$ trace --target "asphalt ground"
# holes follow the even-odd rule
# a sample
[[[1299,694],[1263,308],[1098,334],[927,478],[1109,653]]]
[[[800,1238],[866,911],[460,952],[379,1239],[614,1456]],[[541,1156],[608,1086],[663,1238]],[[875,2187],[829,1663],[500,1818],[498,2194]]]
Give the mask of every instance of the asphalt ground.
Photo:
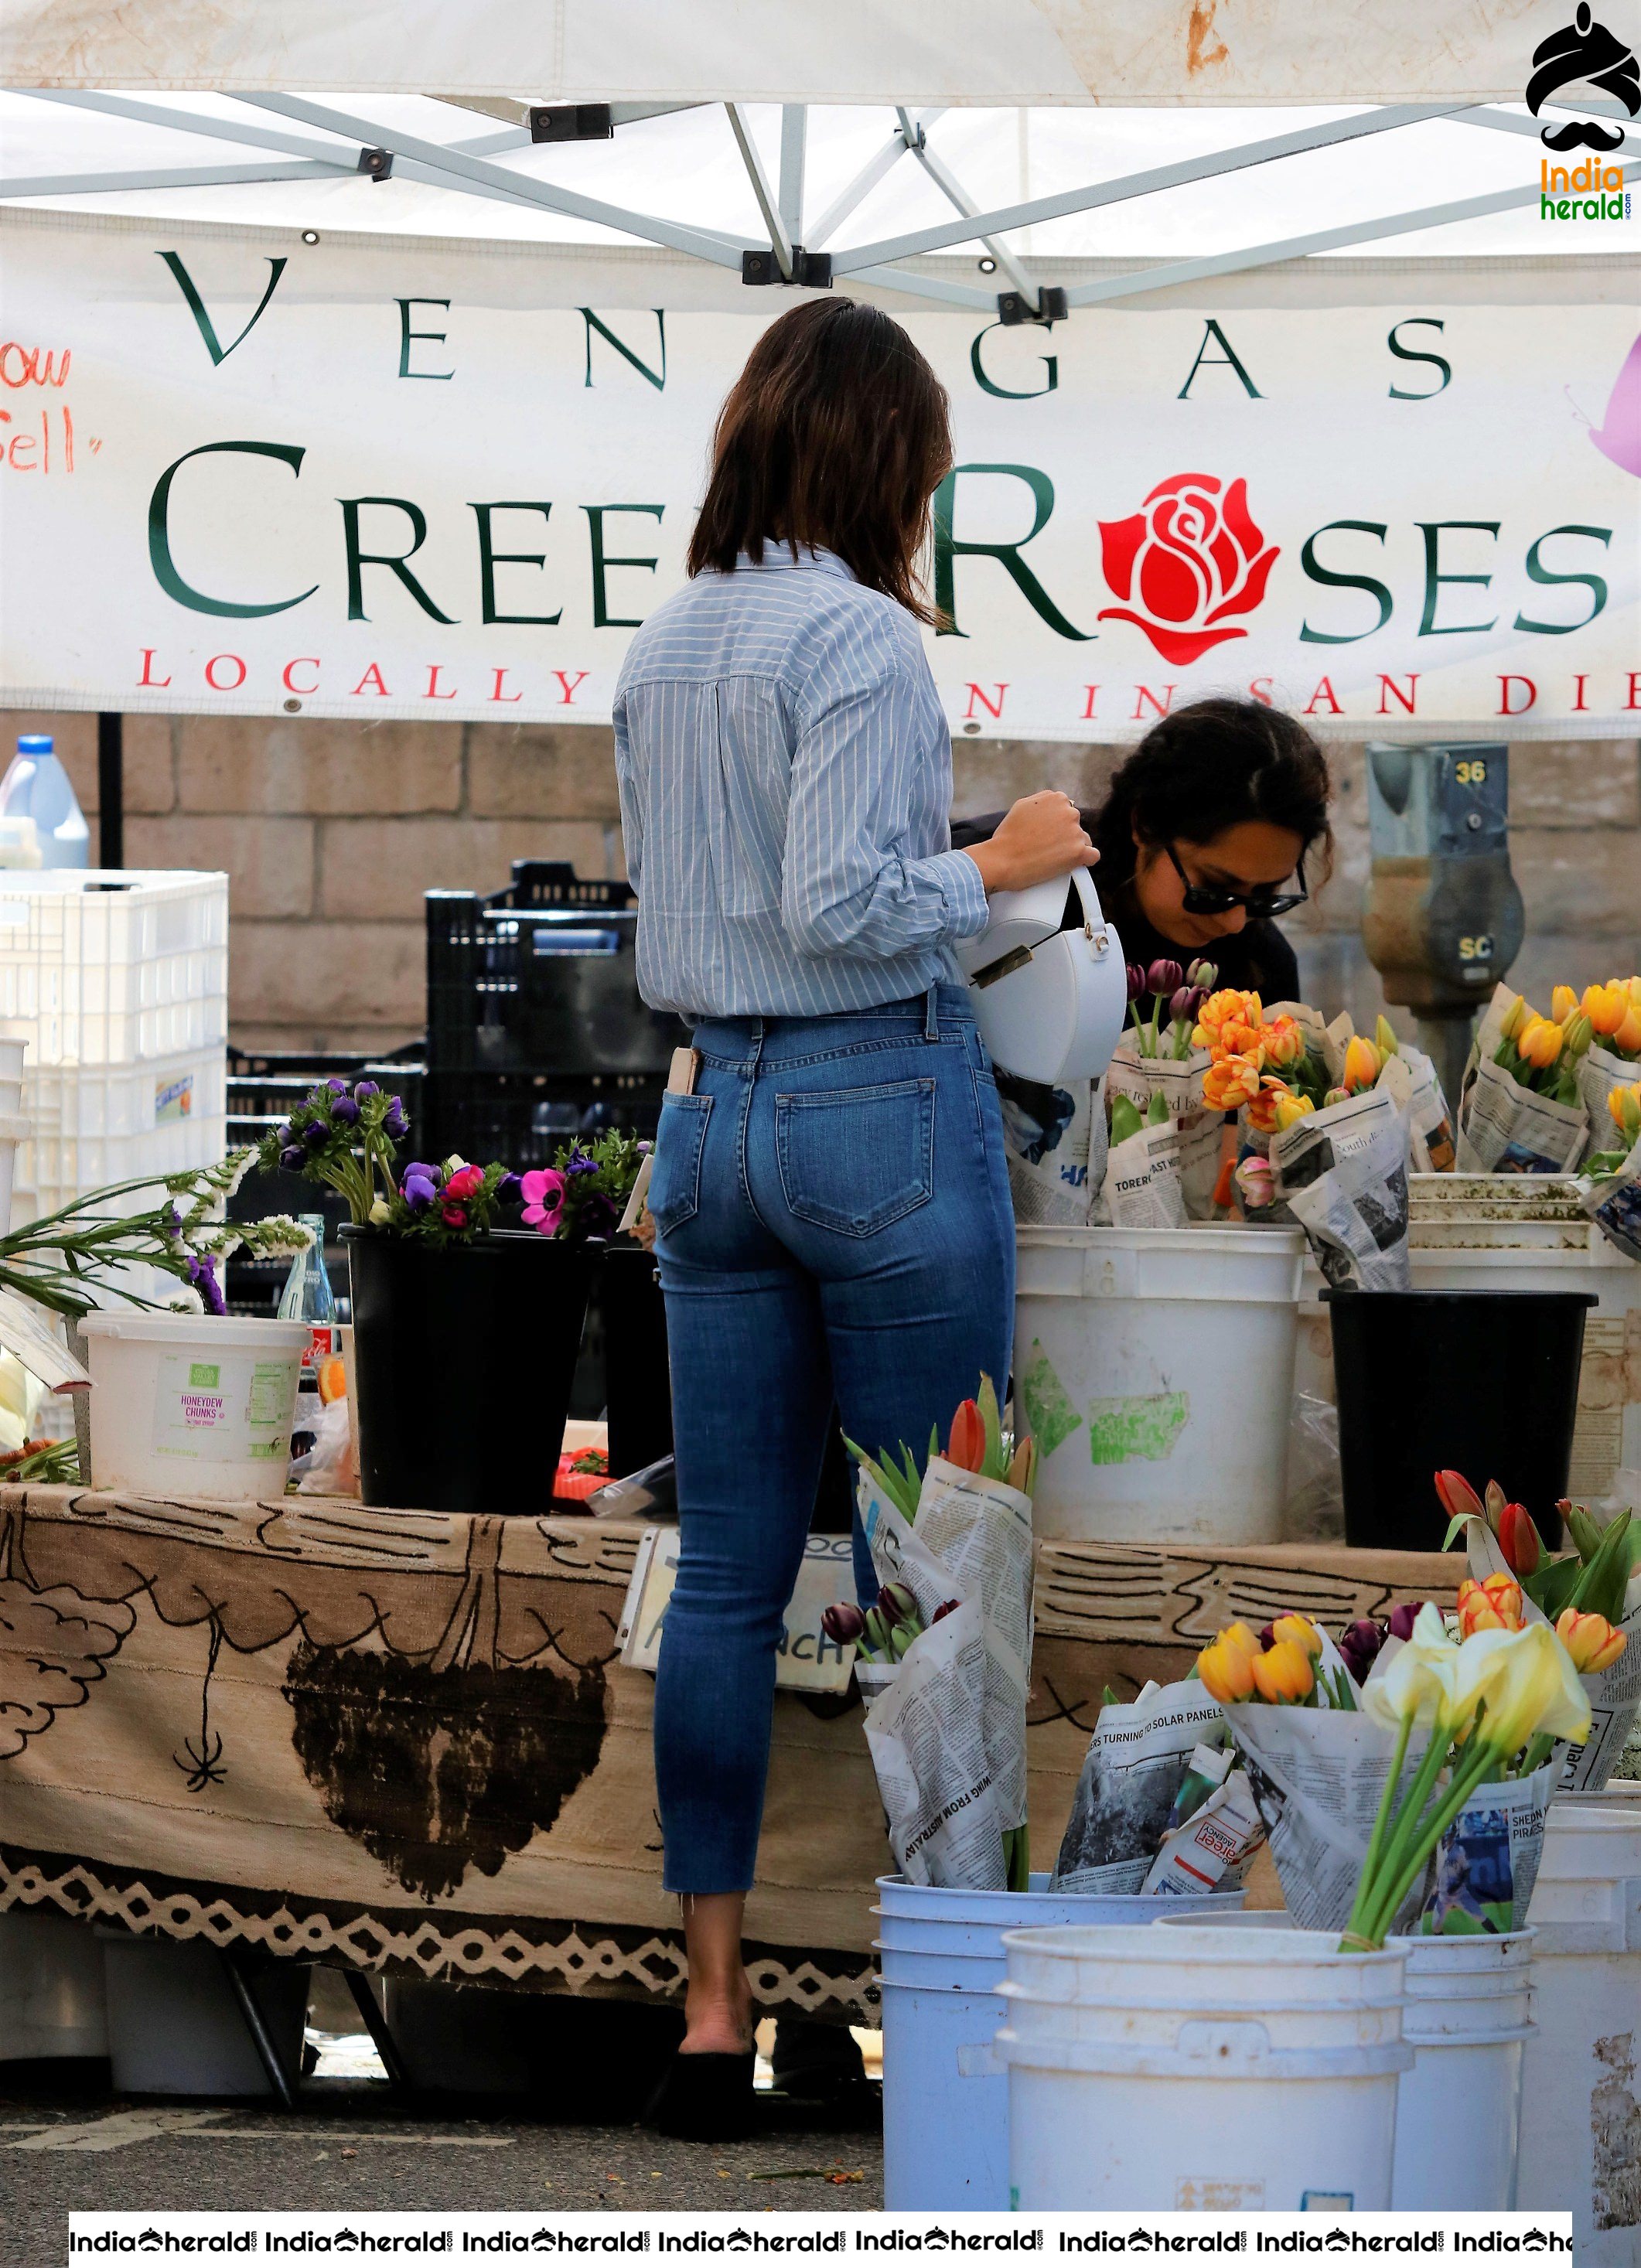
[[[754,2138],[729,2146],[662,2140],[641,2126],[533,2123],[526,2104],[499,2097],[439,2104],[395,2102],[381,2080],[318,2077],[305,2082],[298,2110],[285,2115],[271,2102],[216,2103],[114,2098],[106,2093],[65,2088],[49,2066],[0,2065],[0,2268],[55,2268],[68,2261],[68,2214],[77,2211],[374,2211],[873,2210],[882,2204],[881,2136],[869,2099],[828,2119],[811,2106],[764,2096]]]

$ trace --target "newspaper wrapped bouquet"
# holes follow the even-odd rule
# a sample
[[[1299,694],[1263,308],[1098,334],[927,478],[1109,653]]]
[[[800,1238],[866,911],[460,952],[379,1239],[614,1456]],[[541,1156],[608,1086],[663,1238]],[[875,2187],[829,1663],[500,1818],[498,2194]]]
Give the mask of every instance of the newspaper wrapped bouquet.
[[[1590,1149],[1603,1152],[1611,1100],[1618,1090],[1635,1085],[1641,1052],[1641,977],[1631,976],[1588,986],[1580,997],[1564,983],[1555,986],[1548,1018],[1502,983],[1496,988],[1474,1042],[1461,1097],[1459,1162],[1461,1171],[1555,1173],[1574,1169]],[[1623,1131],[1622,1108],[1610,1108],[1610,1118]]]
[[[1282,1616],[1257,1637],[1239,1623],[1221,1632],[1198,1657],[1197,1673],[1249,1761],[1284,1896],[1299,1927],[1342,1930],[1342,1949],[1378,1948],[1395,1927],[1442,1934],[1496,1933],[1522,1926],[1537,1868],[1556,1742],[1588,1736],[1591,1709],[1566,1646],[1549,1625],[1452,1624],[1431,1604],[1399,1609],[1389,1625],[1358,1621],[1336,1646],[1301,1615]]]
[[[1027,1811],[1026,1719],[1032,1641],[1032,1491],[1036,1451],[1029,1440],[1016,1444],[1004,1429],[992,1381],[982,1377],[978,1398],[959,1407],[944,1454],[935,1431],[922,1470],[909,1448],[874,1458],[856,1447],[860,1512],[880,1591],[869,1612],[844,1603],[828,1610],[828,1634],[857,1646],[857,1677],[872,1697],[865,1727],[896,1861],[909,1881],[931,1886],[1026,1889],[1030,1886]]]
[[[1604,1525],[1585,1507],[1563,1498],[1556,1507],[1574,1549],[1565,1555],[1549,1554],[1527,1506],[1509,1501],[1496,1481],[1479,1498],[1461,1474],[1447,1469],[1435,1476],[1437,1496],[1450,1516],[1444,1549],[1463,1536],[1469,1573],[1459,1596],[1461,1629],[1521,1628],[1530,1623],[1552,1624],[1578,1672],[1593,1712],[1588,1736],[1564,1757],[1559,1786],[1598,1792],[1607,1786],[1641,1711],[1641,1525],[1627,1507]]]
[[[1613,1145],[1595,1152],[1586,1160],[1578,1181],[1581,1204],[1609,1240],[1632,1259],[1641,1260],[1641,1080],[1611,1088],[1606,1096],[1607,1115],[1615,1130]]]

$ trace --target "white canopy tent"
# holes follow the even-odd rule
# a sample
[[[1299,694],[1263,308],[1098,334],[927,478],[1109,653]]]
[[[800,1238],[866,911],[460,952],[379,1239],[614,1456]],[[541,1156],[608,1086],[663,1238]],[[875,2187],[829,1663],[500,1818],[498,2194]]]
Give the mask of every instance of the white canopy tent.
[[[724,316],[682,417],[656,446],[682,465],[673,486],[626,465],[614,427],[585,512],[673,512],[658,542],[661,585],[674,567],[715,386],[796,288],[857,291],[911,319],[946,375],[1009,404],[1061,390],[1039,422],[1077,407],[1075,344],[1096,315],[1185,310],[1217,363],[1226,309],[1373,310],[1336,365],[1382,349],[1387,323],[1443,325],[1448,306],[1491,311],[1471,347],[1495,364],[1564,339],[1588,385],[1572,407],[1594,433],[1641,297],[1629,229],[1593,220],[1547,228],[1540,216],[1542,125],[1562,116],[1627,118],[1623,73],[1556,85],[1532,115],[1522,100],[1535,45],[1558,32],[1556,0],[1510,10],[1381,0],[1340,19],[1285,1],[1243,29],[1224,6],[958,0],[938,15],[867,0],[828,8],[564,0],[547,13],[503,0],[462,11],[155,4],[132,18],[45,0],[0,0],[0,221],[12,336],[76,314],[178,295],[152,257],[193,261],[224,327],[210,348],[217,394],[252,383],[259,415],[289,407],[306,365],[288,353],[257,398],[248,348],[271,269],[286,305],[361,308],[372,292],[421,309],[475,297],[513,318],[489,351],[517,366],[530,310],[584,310],[587,333],[561,342],[563,382],[593,388],[596,310]],[[965,626],[962,672],[945,690],[966,730],[1082,734],[1109,721],[1068,641],[1090,642],[1100,593],[1025,626],[1077,670],[1033,701],[1030,657],[1005,629],[995,649]],[[250,659],[212,658],[208,637],[184,682],[151,658],[125,706],[353,710]],[[1033,557],[1078,563],[1103,541],[1090,509],[1071,527],[1073,472],[1056,461],[1060,524],[1038,538],[1056,490],[994,425],[966,443],[960,402],[960,456],[1041,482]],[[1636,488],[1562,508],[1563,520],[1608,526],[1607,663],[1637,617]],[[5,660],[4,691],[23,704],[112,705],[108,671],[58,640],[52,656]],[[1284,443],[1277,426],[1210,425],[1211,413],[1132,452],[1144,482],[1194,456],[1225,464]],[[584,640],[518,716],[576,677],[578,713],[604,713],[622,638],[597,587]],[[1526,731],[1611,730],[1623,690],[1591,691],[1572,668],[1564,694],[1541,699],[1536,678],[1498,676],[1506,704],[1534,686]],[[613,339],[637,395],[666,383],[665,341]],[[1111,439],[1089,394],[1056,446],[1073,453]],[[999,546],[977,479],[958,552]],[[401,379],[446,376],[410,362],[435,323],[405,313]],[[1492,459],[1520,475],[1526,411],[1499,426]],[[1319,437],[1335,408],[1319,348],[1306,383]],[[1641,134],[1627,132],[1602,162],[1630,183],[1641,167]],[[1479,724],[1492,711],[1477,689],[1452,690],[1444,714]],[[1285,646],[1274,666],[1283,698],[1317,657]],[[156,380],[126,325],[119,344],[143,393]],[[1233,355],[1233,408],[1265,394]],[[1196,364],[1188,378],[1153,372],[1152,393],[1191,397]],[[593,460],[598,405],[587,395],[576,438]],[[39,566],[31,556],[7,598],[27,611]],[[1585,646],[1547,623],[1556,655],[1582,666]],[[1535,377],[1539,405],[1566,390],[1549,361]],[[1423,730],[1384,709],[1384,654],[1376,654],[1383,730]],[[153,632],[134,615],[117,632],[148,654]],[[410,498],[408,474],[353,482]],[[508,493],[576,495],[567,475]],[[1425,611],[1448,571],[1425,555]],[[224,600],[210,610],[239,617],[276,609]],[[422,263],[408,284],[387,256],[396,249]],[[1294,636],[1348,645],[1359,635],[1299,630]],[[1541,522],[1561,481],[1546,460]],[[1385,446],[1365,424],[1358,446],[1372,463]],[[1496,638],[1475,650],[1525,670]],[[1299,563],[1297,526],[1277,581]],[[1574,311],[1603,318],[1575,335]]]

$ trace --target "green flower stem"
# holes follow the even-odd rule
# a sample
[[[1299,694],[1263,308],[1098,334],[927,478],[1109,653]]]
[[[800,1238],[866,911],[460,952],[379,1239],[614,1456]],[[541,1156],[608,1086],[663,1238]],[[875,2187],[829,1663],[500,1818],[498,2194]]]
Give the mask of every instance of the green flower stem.
[[[1549,1759],[1556,1744],[1556,1736],[1541,1733],[1534,1737],[1527,1749],[1517,1776],[1524,1779],[1528,1778]]]
[[[1475,1759],[1461,1765],[1446,1792],[1420,1826],[1411,1849],[1405,1853],[1398,1873],[1388,1876],[1374,1905],[1366,1933],[1376,1945],[1382,1943],[1404,1898],[1419,1876],[1441,1837],[1464,1808],[1475,1788],[1504,1761],[1498,1751],[1477,1742]]]
[[[1407,1847],[1417,1833],[1421,1812],[1433,1790],[1451,1746],[1452,1730],[1438,1719],[1408,1796],[1395,1810],[1388,1830],[1388,1844],[1381,1848],[1372,1877],[1365,1867],[1346,1933],[1372,1943],[1372,1924],[1379,1897],[1379,1886],[1387,1874],[1399,1874]]]
[[[1395,1803],[1395,1798],[1413,1729],[1413,1718],[1409,1715],[1400,1727],[1394,1756],[1372,1831],[1366,1856],[1347,1928],[1354,1933],[1364,1919],[1363,1909],[1369,1888],[1375,1879],[1378,1862]]]

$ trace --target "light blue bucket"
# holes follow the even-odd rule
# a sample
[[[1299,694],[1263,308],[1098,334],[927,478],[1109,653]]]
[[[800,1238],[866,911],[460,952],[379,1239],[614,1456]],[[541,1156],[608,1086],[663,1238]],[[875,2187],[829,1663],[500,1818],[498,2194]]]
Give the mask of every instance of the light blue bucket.
[[[882,1985],[885,2207],[893,2211],[1009,2210],[1007,2077],[991,2048],[1003,2013],[996,1994],[1006,1974],[1003,1934],[1019,1928],[1148,1923],[1187,1902],[1150,1896],[1055,1892],[1046,1874],[1034,1874],[1026,1893],[926,1888],[894,1876],[879,1878],[879,1953]],[[1208,1893],[1188,1904],[1224,1916],[1240,1910],[1244,1892]]]

